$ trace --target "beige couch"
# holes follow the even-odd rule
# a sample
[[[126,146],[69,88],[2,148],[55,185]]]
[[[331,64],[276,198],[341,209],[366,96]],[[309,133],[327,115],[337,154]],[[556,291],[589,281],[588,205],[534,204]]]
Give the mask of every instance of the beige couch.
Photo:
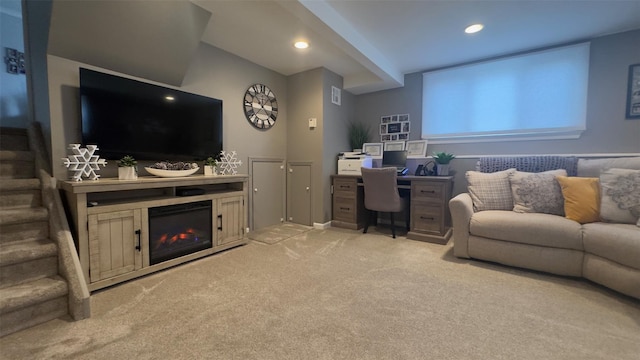
[[[476,211],[473,200],[469,193],[461,193],[449,202],[453,225],[454,255],[463,258],[472,258],[561,275],[585,278],[627,295],[640,299],[640,227],[633,223],[594,222],[582,224],[558,215],[543,213],[522,213],[506,210],[492,210]],[[640,170],[640,157],[632,158],[602,159],[593,160],[577,159],[577,175],[583,177],[598,177],[602,171],[612,168],[635,169]]]

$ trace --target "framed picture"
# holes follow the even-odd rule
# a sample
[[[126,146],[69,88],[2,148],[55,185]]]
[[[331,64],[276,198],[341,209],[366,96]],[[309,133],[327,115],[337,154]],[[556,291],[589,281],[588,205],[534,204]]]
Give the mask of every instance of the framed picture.
[[[407,158],[426,158],[427,144],[427,140],[416,140],[412,141],[406,141]]]
[[[397,115],[392,115],[391,118],[391,122],[398,122],[399,116]]]
[[[399,116],[399,120],[400,122],[409,121],[409,114],[400,114]]]
[[[382,159],[383,149],[383,143],[365,143],[364,142],[362,151],[368,154],[374,159]]]
[[[409,133],[410,131],[410,122],[408,121],[400,123],[402,124],[402,128],[401,132],[405,133]]]
[[[640,119],[640,64],[634,64],[629,67],[628,89],[627,93],[626,114],[626,119]]]
[[[400,133],[402,134],[398,134],[398,140],[408,140],[408,135],[410,134],[404,133]]]
[[[396,134],[402,132],[402,123],[397,122],[394,122],[387,124],[387,133],[390,134]]]
[[[391,136],[389,135],[381,135],[381,141],[384,142],[389,141],[391,140]]]
[[[387,133],[387,124],[381,124],[380,127],[380,135],[388,134]]]
[[[332,103],[337,105],[341,105],[341,89],[334,86],[331,87],[332,91],[331,95]]]
[[[391,116],[385,116],[381,117],[381,123],[387,123],[391,122]]]
[[[390,141],[384,143],[384,151],[391,151],[404,150],[405,148],[405,142],[403,141]]]

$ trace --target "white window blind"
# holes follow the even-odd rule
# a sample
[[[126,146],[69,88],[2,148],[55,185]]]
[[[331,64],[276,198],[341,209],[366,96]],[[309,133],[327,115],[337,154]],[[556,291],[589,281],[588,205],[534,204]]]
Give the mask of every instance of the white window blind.
[[[429,139],[431,143],[462,142],[562,138],[576,138],[585,130],[589,64],[589,42],[575,45],[458,67],[423,73],[423,101],[422,138]]]

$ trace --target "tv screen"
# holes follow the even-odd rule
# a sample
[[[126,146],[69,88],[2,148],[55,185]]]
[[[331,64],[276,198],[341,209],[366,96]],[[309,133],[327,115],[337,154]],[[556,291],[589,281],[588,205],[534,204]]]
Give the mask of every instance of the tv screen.
[[[116,160],[128,154],[139,160],[197,161],[205,159],[210,156],[217,157],[222,149],[222,100],[211,98],[82,68],[80,68],[80,92],[82,135],[83,145],[97,145],[100,158]]]

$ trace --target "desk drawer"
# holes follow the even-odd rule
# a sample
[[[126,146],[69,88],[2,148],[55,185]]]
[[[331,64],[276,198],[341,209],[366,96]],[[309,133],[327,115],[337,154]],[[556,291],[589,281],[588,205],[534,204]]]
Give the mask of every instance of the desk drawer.
[[[354,177],[354,179],[333,179],[334,191],[334,195],[347,196],[355,196],[357,192],[357,181]]]
[[[412,200],[425,201],[439,203],[437,204],[443,203],[445,191],[445,184],[433,183],[414,183],[412,186]]]
[[[333,203],[333,219],[348,222],[356,222],[357,210],[357,202],[355,198],[349,198],[334,196]]]
[[[421,231],[439,234],[442,234],[444,229],[444,225],[442,213],[442,208],[439,206],[433,206],[417,204],[417,205],[412,206],[413,230],[416,231]]]

